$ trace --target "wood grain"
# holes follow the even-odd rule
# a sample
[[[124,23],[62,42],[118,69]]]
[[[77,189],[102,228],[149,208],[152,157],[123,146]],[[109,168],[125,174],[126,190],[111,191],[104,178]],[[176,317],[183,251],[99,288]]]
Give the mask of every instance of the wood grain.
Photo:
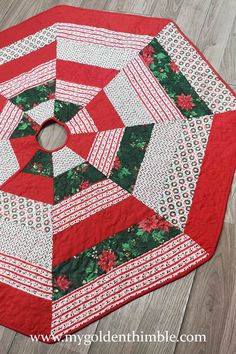
[[[235,0],[229,0],[225,1],[219,0],[211,1],[203,27],[201,33],[199,40],[196,42],[199,48],[214,67],[218,70],[220,66],[226,47],[228,39],[232,30],[236,12],[236,4]]]
[[[100,320],[97,330],[106,333],[110,331],[115,334],[122,334],[134,332],[138,334],[145,333],[145,334],[162,333],[168,331],[178,336],[181,323],[180,319],[183,318],[194,275],[193,272],[185,278],[180,279],[179,281],[168,285],[144,296],[130,303],[111,314],[106,318]],[[92,343],[89,354],[103,353],[110,354],[114,353],[119,354],[123,353],[130,354],[153,353],[164,354],[173,353],[176,344],[172,342],[166,343],[145,342],[127,343]]]
[[[219,73],[220,73],[225,80],[231,85],[235,85],[236,88],[236,62],[235,58],[236,48],[236,15],[235,18],[233,26],[228,39],[220,67]],[[233,87],[235,91],[235,89],[233,86],[232,89]]]
[[[216,252],[212,259],[197,269],[187,308],[181,330],[181,334],[185,333],[198,334],[205,334],[207,339],[206,343],[178,343],[176,349],[175,354],[190,353],[199,354],[232,353],[234,352],[222,350],[227,346],[231,346],[232,342],[226,343],[224,338],[226,325],[229,327],[230,322],[232,326],[232,318],[229,314],[230,308],[235,305],[231,302],[235,299],[234,289],[235,283],[236,251],[236,240],[235,235],[236,229],[235,225],[225,223]],[[230,341],[234,342],[232,337]],[[221,346],[222,351],[219,350]]]
[[[236,286],[235,277],[236,255],[235,239],[236,233],[236,176],[231,191],[225,218],[225,223],[217,251],[211,260],[187,276],[152,293],[146,295],[134,301],[78,332],[79,335],[111,331],[116,334],[125,334],[133,331],[152,334],[158,331],[167,331],[176,335],[186,333],[207,335],[207,343],[104,343],[94,343],[89,345],[74,343],[58,343],[51,346],[41,343],[32,343],[29,338],[8,329],[0,327],[0,354],[70,354],[74,353],[91,354],[99,353],[116,354],[123,352],[130,354],[174,353],[179,354],[183,353],[232,354],[236,352],[235,342],[236,328],[234,320],[236,312]],[[209,60],[230,84],[232,88],[236,89],[235,37],[236,23],[235,15],[236,9],[236,4],[235,0],[158,0],[47,0],[30,1],[22,0],[0,0],[0,10],[1,16],[0,29],[6,28],[30,17],[57,4],[62,4],[114,11],[134,13],[159,17],[165,17],[174,19],[190,39],[192,39],[203,52]],[[48,127],[40,138],[45,147],[51,149],[56,143],[60,144],[65,139],[65,135],[60,128]]]
[[[194,0],[190,2],[189,0],[184,0],[179,12],[177,19],[176,18],[177,23],[184,32],[188,34],[188,38],[192,40],[196,44],[199,39],[200,34],[207,16],[207,11],[210,5],[211,0]]]

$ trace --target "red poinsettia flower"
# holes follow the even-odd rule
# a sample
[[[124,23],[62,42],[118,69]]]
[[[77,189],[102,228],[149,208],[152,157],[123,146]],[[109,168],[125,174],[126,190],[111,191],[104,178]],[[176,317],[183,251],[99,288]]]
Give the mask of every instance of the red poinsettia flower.
[[[152,46],[146,46],[142,51],[142,55],[144,62],[148,65],[152,64],[153,62],[152,53],[153,55],[154,50]]]
[[[99,256],[100,261],[99,259],[98,266],[100,266],[101,267],[103,271],[107,272],[113,269],[113,268],[116,264],[117,263],[115,259],[116,259],[116,257],[115,253],[109,250],[104,250]]]
[[[145,63],[149,66],[149,65],[153,64],[153,59],[150,55],[150,57],[146,57],[145,59]]]
[[[55,97],[55,93],[49,93],[47,98],[50,100],[50,99],[54,99]]]
[[[188,110],[192,109],[195,105],[192,101],[192,99],[191,95],[186,95],[182,94],[175,97],[177,97],[177,107],[178,105],[181,109]]]
[[[168,65],[170,65],[170,69],[174,72],[178,73],[180,70],[178,66],[177,66],[175,62],[172,62]]]
[[[153,54],[154,50],[155,49],[151,46],[149,45],[145,47],[142,51],[142,55],[145,56],[151,56]]]
[[[160,229],[166,231],[168,231],[169,226],[171,226],[171,224],[166,221],[160,216],[156,214],[153,215],[148,217],[140,222],[138,225],[143,231],[148,232],[149,232],[156,229]]]
[[[83,190],[89,187],[91,184],[89,181],[83,181],[80,185],[79,189],[82,190]]]
[[[167,232],[169,229],[169,228],[171,225],[170,223],[159,216],[159,218],[158,229],[159,229],[163,230]]]
[[[118,170],[121,166],[121,162],[118,156],[117,156],[114,162],[113,169]]]
[[[36,170],[38,170],[36,171],[40,173],[41,172],[43,167],[42,164],[38,163],[34,163],[33,168]]]
[[[54,287],[59,288],[61,290],[67,290],[69,288],[70,284],[70,282],[66,276],[61,276],[62,275],[58,276],[58,277],[54,279]]]

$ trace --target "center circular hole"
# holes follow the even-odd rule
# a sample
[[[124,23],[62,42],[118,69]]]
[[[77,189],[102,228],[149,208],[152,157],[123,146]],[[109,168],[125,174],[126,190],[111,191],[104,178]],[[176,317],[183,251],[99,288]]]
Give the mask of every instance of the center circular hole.
[[[61,148],[64,146],[67,139],[67,133],[68,135],[66,128],[61,124],[56,122],[52,119],[44,123],[41,127],[39,132],[36,137],[38,143],[43,149],[48,150],[53,150]]]

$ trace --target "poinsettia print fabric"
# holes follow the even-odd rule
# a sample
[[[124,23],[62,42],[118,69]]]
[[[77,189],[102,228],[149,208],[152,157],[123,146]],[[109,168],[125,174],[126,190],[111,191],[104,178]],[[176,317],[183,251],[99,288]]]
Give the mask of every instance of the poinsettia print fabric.
[[[130,260],[135,258],[163,244],[181,233],[181,231],[162,218],[157,214],[153,214],[125,230],[112,236],[95,246],[77,255],[53,269],[54,291],[53,299],[57,299],[66,294],[95,279],[101,275],[106,273]]]
[[[191,86],[181,71],[176,63],[172,61],[170,56],[158,42],[156,38],[155,38],[149,43],[150,44],[141,51],[141,55],[144,61],[149,67],[153,74],[164,88],[168,95],[173,99],[183,115],[190,118],[208,115],[212,113],[204,101],[202,101],[195,90]]]
[[[0,300],[1,310],[0,323],[27,335],[47,335],[50,343],[80,329],[139,296],[177,279],[209,260],[214,253],[235,167],[235,116],[236,102],[235,95],[174,23],[168,20],[58,6],[14,27],[0,33],[0,270]],[[48,151],[39,145],[37,137],[44,126],[53,121],[65,128],[67,137],[63,147]]]

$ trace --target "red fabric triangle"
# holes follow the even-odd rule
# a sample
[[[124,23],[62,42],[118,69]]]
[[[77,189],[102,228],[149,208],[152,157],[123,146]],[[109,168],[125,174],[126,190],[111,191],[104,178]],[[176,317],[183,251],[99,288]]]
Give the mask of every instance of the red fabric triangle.
[[[53,204],[54,197],[53,186],[53,178],[42,176],[26,173],[20,171],[14,175],[1,187],[1,190],[10,193],[27,198],[42,202],[49,204]]]
[[[35,136],[29,136],[25,137],[12,139],[10,141],[18,161],[21,168],[24,168],[26,164],[30,161],[37,151],[39,147],[37,142],[36,141]]]
[[[108,130],[118,128],[122,128],[125,126],[123,122],[117,112],[114,108],[112,104],[109,100],[104,91],[102,89],[86,106],[86,108],[89,114],[93,120],[99,131],[106,130]]]
[[[1,113],[3,109],[8,101],[4,96],[0,95],[0,111]]]
[[[80,134],[74,134],[70,136],[68,142],[67,141],[67,146],[86,160],[92,145],[96,136],[96,133],[84,133]]]
[[[57,59],[57,79],[67,81],[84,85],[97,87],[102,88],[108,84],[118,73],[120,71],[113,69],[103,68],[101,67],[87,64],[74,62],[63,60]]]

